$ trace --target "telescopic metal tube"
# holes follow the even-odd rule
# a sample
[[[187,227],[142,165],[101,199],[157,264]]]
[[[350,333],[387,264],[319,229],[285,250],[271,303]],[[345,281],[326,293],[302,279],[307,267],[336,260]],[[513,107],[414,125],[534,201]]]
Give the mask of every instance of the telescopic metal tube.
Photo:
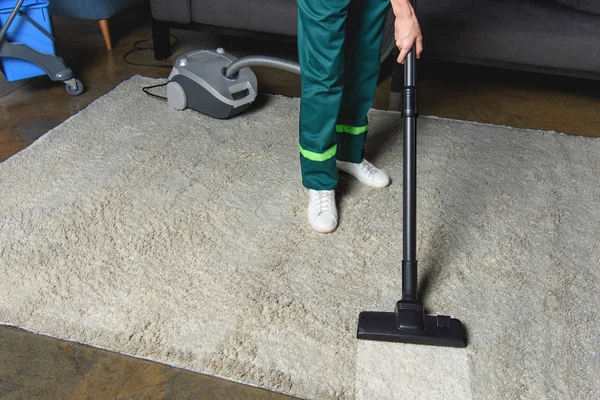
[[[417,177],[417,142],[416,131],[418,111],[417,104],[416,73],[415,67],[416,59],[416,50],[414,45],[406,59],[404,69],[404,76],[405,84],[403,92],[404,142],[403,177],[404,181],[403,194],[403,253],[402,276],[402,300],[417,300],[417,275],[416,240],[417,218],[416,201]]]

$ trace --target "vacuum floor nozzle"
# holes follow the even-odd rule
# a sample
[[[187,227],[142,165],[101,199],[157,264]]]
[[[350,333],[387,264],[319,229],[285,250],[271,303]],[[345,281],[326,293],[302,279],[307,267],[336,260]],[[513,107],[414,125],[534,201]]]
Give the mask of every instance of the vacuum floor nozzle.
[[[462,324],[459,320],[443,315],[424,315],[422,303],[416,301],[409,301],[399,300],[395,312],[361,312],[359,316],[357,336],[358,339],[406,343],[450,347],[466,347],[467,343],[465,331]]]

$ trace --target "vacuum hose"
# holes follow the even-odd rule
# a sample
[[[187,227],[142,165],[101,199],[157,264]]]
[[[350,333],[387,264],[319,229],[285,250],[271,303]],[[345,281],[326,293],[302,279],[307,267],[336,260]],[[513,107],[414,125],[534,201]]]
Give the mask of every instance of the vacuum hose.
[[[229,65],[225,71],[225,76],[230,79],[235,79],[237,72],[243,68],[257,66],[279,69],[300,75],[301,71],[299,64],[289,61],[273,57],[265,56],[248,56],[236,60]]]
[[[235,79],[237,72],[243,68],[256,66],[274,68],[300,75],[301,69],[299,64],[278,58],[266,56],[247,56],[236,60],[227,67],[224,73],[225,77],[229,79]],[[384,28],[384,32],[380,52],[380,62],[385,61],[396,47],[394,35],[394,22],[395,18],[391,9],[388,13]]]
[[[238,59],[230,64],[226,69],[224,73],[226,78],[234,80],[238,71],[246,67],[266,67],[278,69],[293,73],[299,75],[301,74],[301,69],[299,64],[290,61],[268,56],[246,56]],[[387,40],[383,42],[380,60],[382,62],[389,56],[395,47],[395,43],[392,36],[392,40]]]

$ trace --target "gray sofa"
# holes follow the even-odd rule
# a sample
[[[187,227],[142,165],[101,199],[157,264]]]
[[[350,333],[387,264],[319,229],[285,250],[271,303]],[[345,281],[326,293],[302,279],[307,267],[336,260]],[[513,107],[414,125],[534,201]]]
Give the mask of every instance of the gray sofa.
[[[417,0],[417,12],[423,32],[425,49],[423,58],[524,70],[596,79],[600,78],[600,1],[592,0]],[[169,29],[206,29],[229,35],[248,35],[269,37],[294,42],[296,34],[296,1],[291,0],[150,0],[153,23],[155,58],[164,59],[170,55],[169,40]]]

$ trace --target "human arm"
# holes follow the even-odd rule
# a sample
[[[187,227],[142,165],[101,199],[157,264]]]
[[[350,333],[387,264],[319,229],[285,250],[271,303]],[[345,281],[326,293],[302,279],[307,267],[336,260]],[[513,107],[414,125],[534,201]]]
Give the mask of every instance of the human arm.
[[[395,16],[395,37],[396,45],[400,51],[397,61],[403,64],[407,54],[411,50],[414,44],[416,51],[416,57],[419,58],[423,48],[423,41],[421,33],[420,26],[413,8],[409,0],[390,0],[393,12]]]

